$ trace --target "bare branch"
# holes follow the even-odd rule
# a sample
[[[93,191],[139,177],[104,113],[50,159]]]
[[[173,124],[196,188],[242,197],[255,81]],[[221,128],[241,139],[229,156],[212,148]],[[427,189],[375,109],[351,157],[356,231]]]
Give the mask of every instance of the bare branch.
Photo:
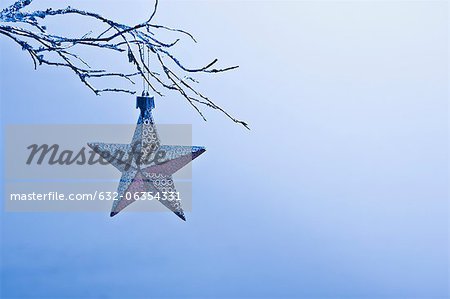
[[[96,13],[85,11],[70,7],[58,9],[49,8],[45,10],[23,11],[23,9],[31,4],[33,0],[18,0],[13,4],[0,11],[0,34],[12,40],[24,50],[28,52],[33,61],[35,68],[40,65],[46,65],[70,69],[79,78],[81,82],[98,95],[104,92],[120,92],[133,94],[137,91],[118,88],[110,88],[98,89],[93,86],[90,79],[106,77],[116,77],[126,79],[130,84],[135,84],[133,78],[140,77],[158,96],[165,96],[159,89],[175,91],[181,95],[205,121],[206,119],[198,105],[218,110],[234,122],[242,125],[248,129],[248,125],[244,122],[235,118],[208,98],[191,86],[186,81],[199,82],[186,74],[193,73],[220,73],[235,69],[239,66],[213,68],[218,60],[214,60],[205,66],[198,68],[187,68],[170,50],[177,44],[180,38],[168,43],[159,39],[156,34],[161,30],[166,30],[184,35],[197,42],[189,32],[151,23],[156,14],[159,0],[155,0],[154,8],[149,17],[146,21],[131,26],[119,23]],[[78,15],[105,24],[105,29],[99,33],[90,32],[79,37],[61,36],[50,33],[40,20],[51,17],[66,15]],[[129,74],[94,68],[75,52],[75,47],[91,47],[118,52],[127,52],[128,61],[134,65],[136,71]],[[150,68],[149,61],[144,59],[145,53],[155,58],[156,64]],[[166,65],[165,59],[174,63],[175,69]],[[51,53],[56,54],[57,59],[46,57]],[[161,78],[159,73],[164,73],[166,78]],[[15,26],[7,25],[14,22]]]

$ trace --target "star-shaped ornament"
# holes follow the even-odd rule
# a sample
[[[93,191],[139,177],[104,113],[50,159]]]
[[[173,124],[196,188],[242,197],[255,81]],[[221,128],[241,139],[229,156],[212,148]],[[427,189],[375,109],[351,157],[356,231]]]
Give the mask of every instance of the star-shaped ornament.
[[[118,169],[122,174],[117,192],[118,193],[117,200],[114,201],[110,216],[114,216],[137,199],[144,194],[158,194],[159,201],[178,216],[185,221],[184,213],[181,205],[181,201],[173,195],[177,194],[173,180],[172,175],[177,171],[205,152],[205,148],[197,146],[175,146],[161,145],[151,112],[154,107],[154,98],[147,96],[137,97],[137,103],[136,108],[140,109],[140,114],[131,144],[91,143],[87,144],[94,151]]]

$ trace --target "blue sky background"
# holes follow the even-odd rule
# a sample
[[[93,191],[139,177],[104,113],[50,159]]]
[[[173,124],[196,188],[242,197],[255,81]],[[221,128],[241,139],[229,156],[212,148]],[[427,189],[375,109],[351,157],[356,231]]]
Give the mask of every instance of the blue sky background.
[[[208,151],[195,161],[193,167],[194,206],[185,223],[170,213],[125,213],[113,219],[106,213],[1,213],[2,296],[6,298],[86,298],[226,297],[367,298],[449,298],[448,109],[448,2],[441,1],[162,1],[156,20],[160,23],[185,29],[197,36],[198,44],[185,40],[176,52],[189,65],[200,65],[218,56],[223,66],[240,64],[238,71],[200,79],[202,88],[221,105],[249,123],[252,131],[241,128],[214,111],[207,111],[208,122],[204,123],[184,101],[175,94],[156,100],[155,120],[159,123],[193,123],[193,143],[206,146]],[[13,123],[51,124],[134,123],[138,113],[132,96],[112,94],[96,97],[69,71],[44,67],[34,72],[30,58],[10,41],[0,36],[1,117],[3,125]],[[145,19],[154,4],[150,1],[66,1],[72,6],[97,11],[123,22],[136,23]],[[49,23],[58,31],[84,30],[89,25],[72,18]],[[37,1],[43,7],[66,6],[65,1]],[[128,63],[112,59],[111,68],[123,69]],[[93,53],[90,61],[101,62],[104,57]],[[12,1],[0,0],[2,8]]]

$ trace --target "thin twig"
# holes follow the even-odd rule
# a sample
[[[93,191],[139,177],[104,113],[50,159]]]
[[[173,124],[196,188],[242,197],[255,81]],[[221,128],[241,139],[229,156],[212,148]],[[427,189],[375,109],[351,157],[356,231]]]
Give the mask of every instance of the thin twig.
[[[159,39],[156,33],[162,30],[183,34],[196,42],[195,38],[187,31],[151,23],[156,14],[159,0],[155,0],[155,5],[147,21],[130,26],[119,23],[96,13],[85,11],[70,7],[55,9],[49,8],[45,10],[23,11],[23,9],[31,4],[34,0],[18,0],[13,4],[0,11],[0,34],[12,40],[24,50],[28,52],[33,61],[35,69],[40,65],[46,65],[65,68],[69,69],[77,75],[81,82],[98,95],[104,92],[137,93],[133,90],[117,88],[109,88],[99,89],[94,87],[90,79],[109,77],[117,77],[122,78],[134,84],[133,77],[140,77],[158,96],[165,96],[159,89],[176,91],[187,101],[204,120],[206,119],[199,105],[218,110],[234,122],[242,125],[248,129],[248,124],[235,118],[187,82],[188,80],[197,84],[197,80],[187,75],[191,73],[221,73],[235,69],[239,66],[220,68],[213,68],[219,60],[215,59],[201,68],[188,68],[170,51],[181,39],[176,39],[171,42],[165,42]],[[50,33],[45,25],[41,25],[41,20],[52,16],[76,15],[95,20],[106,25],[105,30],[95,34],[90,31],[80,37],[61,36]],[[121,53],[126,52],[129,62],[133,64],[136,71],[130,74],[94,68],[74,51],[78,47],[91,47],[109,50]],[[150,68],[150,56],[146,62],[143,56],[146,50],[155,58],[156,63]],[[171,68],[166,64],[166,60],[173,62],[176,68]],[[160,77],[160,73],[165,73],[165,79]],[[56,53],[56,59],[48,54]],[[11,22],[18,26],[10,26]]]

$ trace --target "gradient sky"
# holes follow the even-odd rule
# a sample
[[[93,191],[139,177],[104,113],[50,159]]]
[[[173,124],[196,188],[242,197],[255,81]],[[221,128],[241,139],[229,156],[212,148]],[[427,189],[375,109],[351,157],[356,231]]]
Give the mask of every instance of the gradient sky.
[[[252,130],[245,130],[214,111],[208,111],[206,124],[178,95],[170,94],[164,99],[156,99],[155,120],[159,123],[185,123],[193,125],[193,143],[207,147],[207,152],[193,163],[193,211],[187,214],[186,224],[170,213],[126,213],[110,219],[108,213],[1,213],[2,295],[6,298],[51,298],[261,297],[332,298],[449,298],[448,113],[448,2],[441,1],[162,1],[155,21],[159,23],[188,30],[196,36],[198,44],[185,39],[176,52],[189,66],[199,65],[217,57],[223,66],[239,64],[239,70],[220,75],[200,77],[203,90],[229,111],[248,122]],[[96,97],[68,71],[46,67],[34,71],[29,57],[10,41],[0,36],[0,88],[2,125],[14,123],[48,124],[135,123],[137,113],[133,96],[112,94]],[[123,22],[134,23],[147,19],[153,1],[97,1],[67,1],[67,5],[96,11]],[[50,27],[58,31],[88,30],[89,26],[73,17],[49,22]],[[36,1],[42,7],[66,6],[65,1]],[[126,62],[113,59],[107,64],[120,70],[128,66]],[[97,53],[85,55],[92,61],[100,63],[104,57]],[[12,1],[0,0],[2,8]]]

